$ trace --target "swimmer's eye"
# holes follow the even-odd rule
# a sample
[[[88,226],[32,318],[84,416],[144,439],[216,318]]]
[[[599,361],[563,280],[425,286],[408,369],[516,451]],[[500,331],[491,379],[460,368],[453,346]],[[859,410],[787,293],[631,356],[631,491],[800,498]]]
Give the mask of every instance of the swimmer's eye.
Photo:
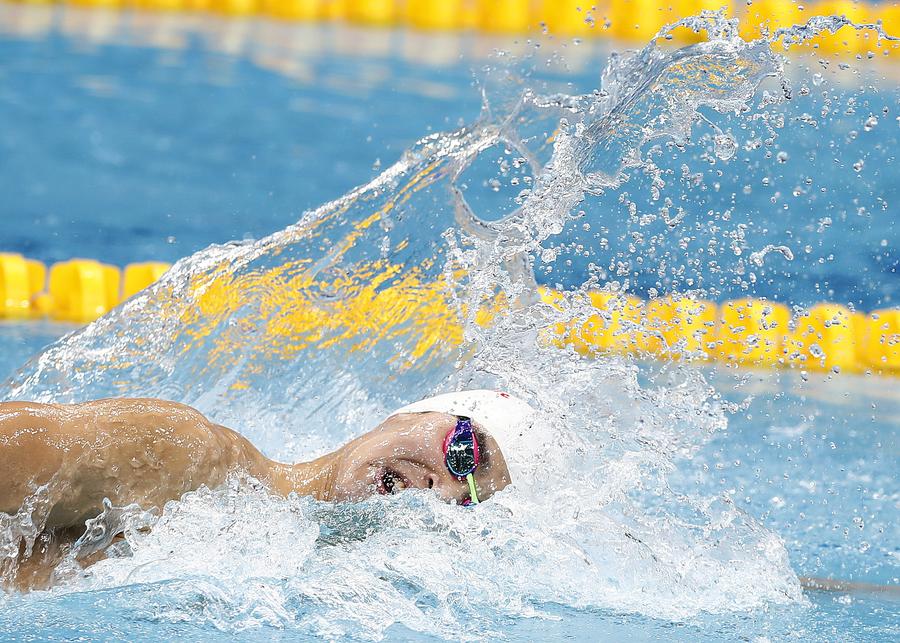
[[[382,483],[386,493],[391,494],[398,493],[406,489],[406,484],[402,476],[398,473],[390,469],[386,469],[382,477]]]

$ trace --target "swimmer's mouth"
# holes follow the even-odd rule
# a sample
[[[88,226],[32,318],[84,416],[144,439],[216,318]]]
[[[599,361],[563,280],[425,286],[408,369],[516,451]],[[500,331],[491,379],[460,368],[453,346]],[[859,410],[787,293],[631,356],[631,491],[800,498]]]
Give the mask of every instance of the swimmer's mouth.
[[[379,494],[386,495],[399,493],[404,490],[411,487],[409,480],[397,471],[383,466],[376,475],[376,489]]]

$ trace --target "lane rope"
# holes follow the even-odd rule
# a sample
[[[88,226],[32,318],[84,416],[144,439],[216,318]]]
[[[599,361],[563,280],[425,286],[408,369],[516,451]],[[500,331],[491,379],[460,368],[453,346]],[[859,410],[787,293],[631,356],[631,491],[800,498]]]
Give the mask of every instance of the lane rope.
[[[808,5],[790,0],[755,0],[751,3],[734,0],[677,0],[662,4],[654,0],[605,0],[599,3],[580,0],[62,0],[61,4],[75,7],[111,10],[135,10],[162,13],[207,13],[237,18],[262,17],[291,22],[318,22],[337,21],[375,27],[403,26],[426,31],[468,31],[511,35],[547,32],[557,36],[592,38],[607,38],[646,43],[665,25],[706,10],[725,9],[727,16],[740,18],[740,35],[748,40],[780,28],[803,23],[812,16],[843,16],[857,24],[874,24],[880,20],[886,33],[900,36],[900,4],[893,0],[877,3],[855,2],[851,0],[823,0]],[[884,53],[897,48],[897,44],[880,40],[872,29],[857,30],[845,25],[835,33],[823,33],[807,45],[822,51],[854,55],[882,49]],[[672,31],[672,39],[677,43],[697,42],[702,38],[685,26]],[[16,4],[53,5],[56,0],[5,0]]]
[[[642,356],[650,355],[669,360],[697,359],[745,365],[790,367],[816,371],[859,372],[900,375],[900,308],[887,308],[864,313],[836,303],[824,303],[793,311],[784,303],[753,298],[741,298],[720,303],[676,295],[645,301],[633,295],[613,292],[562,292],[540,287],[541,301],[557,310],[591,310],[590,314],[565,322],[555,323],[542,330],[545,342],[589,356],[613,353]],[[41,262],[13,253],[0,253],[0,318],[16,320],[50,319],[78,323],[91,322],[161,278],[171,265],[161,262],[132,263],[122,269],[90,259],[74,259],[53,264],[49,269]],[[492,313],[487,309],[478,320],[489,325]],[[429,333],[429,326],[424,324],[422,332]],[[371,307],[382,305],[372,299]]]

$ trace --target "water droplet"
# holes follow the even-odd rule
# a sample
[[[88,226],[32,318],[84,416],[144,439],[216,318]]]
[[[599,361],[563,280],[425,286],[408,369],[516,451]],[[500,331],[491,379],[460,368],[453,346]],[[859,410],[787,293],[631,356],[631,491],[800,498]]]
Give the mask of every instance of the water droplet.
[[[817,73],[813,75],[812,81],[814,85],[818,87],[819,86],[824,82],[824,78],[821,74]]]
[[[854,163],[852,167],[853,167],[854,171],[859,172],[863,169],[864,165],[864,161],[861,159]]]
[[[777,154],[776,158],[778,162],[783,164],[787,162],[789,158],[789,156],[786,152],[782,151]]]
[[[734,156],[738,147],[734,137],[729,134],[717,134],[714,138],[714,145],[715,155],[721,160],[729,160]]]
[[[875,128],[878,124],[878,118],[873,115],[866,120],[864,124],[864,130],[868,132]]]

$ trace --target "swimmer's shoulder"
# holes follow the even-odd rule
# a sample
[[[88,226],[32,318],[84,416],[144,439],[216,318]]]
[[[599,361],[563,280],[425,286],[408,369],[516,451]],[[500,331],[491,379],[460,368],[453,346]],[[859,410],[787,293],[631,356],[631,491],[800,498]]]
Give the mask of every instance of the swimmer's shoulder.
[[[57,434],[77,433],[84,436],[98,430],[104,431],[122,429],[134,433],[135,429],[156,428],[207,429],[211,424],[199,411],[181,403],[151,398],[105,398],[78,403],[66,404],[43,403],[24,401],[0,402],[0,435],[10,435],[26,430],[42,433],[50,432]]]
[[[8,401],[4,402],[0,402],[0,423],[8,422],[18,417],[43,418],[57,413],[59,409],[59,405],[24,401]]]
[[[187,424],[204,424],[208,421],[199,411],[185,404],[154,398],[104,398],[77,403],[63,404],[25,401],[12,401],[0,402],[0,423],[8,423],[20,420],[24,422],[57,421],[76,421],[80,419],[101,420],[119,420],[127,418],[136,419],[144,417],[158,419],[164,417],[177,420]]]
[[[183,403],[154,398],[106,398],[73,404],[45,404],[29,402],[9,402],[0,404],[0,443],[6,442],[7,450],[15,448],[19,455],[26,449],[31,453],[46,450],[41,459],[49,458],[49,451],[91,450],[109,461],[129,461],[133,455],[150,455],[159,462],[166,462],[169,466],[191,470],[201,478],[214,470],[217,474],[235,468],[243,469],[255,476],[265,476],[269,469],[269,461],[245,438],[236,431],[214,423],[198,410]]]
[[[255,476],[267,474],[269,462],[248,440],[235,430],[215,423],[198,410],[183,403],[153,398],[112,398],[90,402],[80,406],[82,412],[89,412],[101,417],[111,426],[123,426],[129,429],[137,428],[162,448],[169,439],[177,439],[180,446],[186,446],[197,457],[211,466],[227,469],[240,468]]]
[[[13,401],[9,402],[0,402],[0,443],[8,443],[13,440],[32,438],[59,432],[61,426],[59,405],[22,401]]]

